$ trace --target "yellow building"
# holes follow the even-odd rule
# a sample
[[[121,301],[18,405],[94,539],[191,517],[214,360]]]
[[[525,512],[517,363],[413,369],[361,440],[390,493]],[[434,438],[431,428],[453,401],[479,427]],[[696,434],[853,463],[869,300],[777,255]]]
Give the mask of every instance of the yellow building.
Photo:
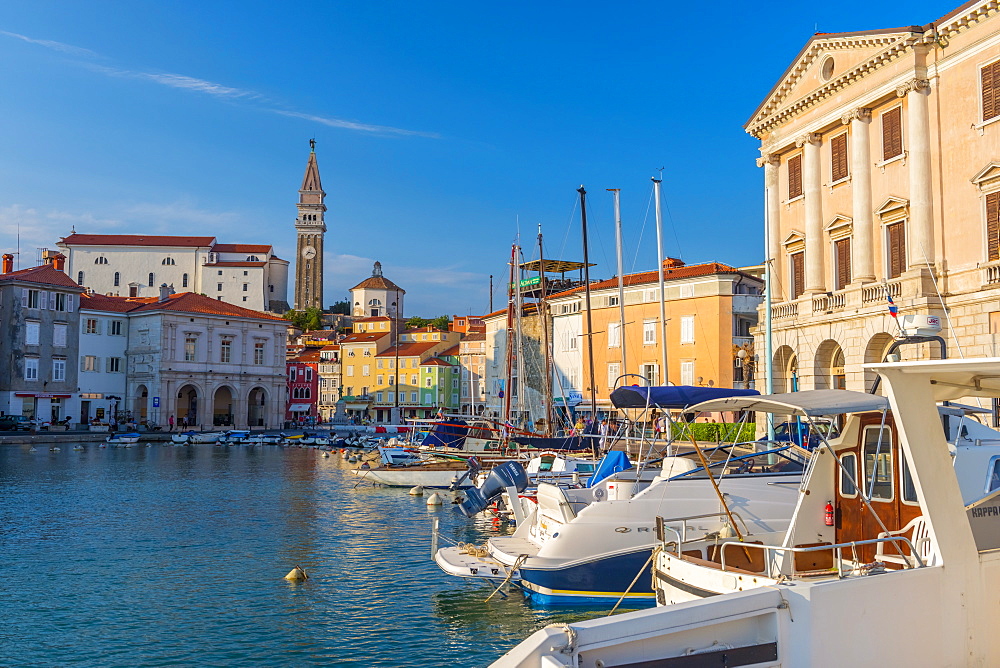
[[[764,168],[767,219],[766,250],[772,269],[774,391],[835,387],[869,389],[875,375],[862,371],[862,363],[880,361],[901,331],[887,309],[889,296],[899,308],[899,323],[923,316],[925,325],[940,322],[952,356],[996,355],[996,333],[1000,327],[1000,20],[995,2],[968,2],[932,24],[911,26],[911,16],[899,16],[904,28],[815,35],[807,42],[744,127],[761,142],[758,165]],[[901,349],[903,359],[938,358],[940,347],[926,343]],[[756,346],[763,356],[763,337]]]

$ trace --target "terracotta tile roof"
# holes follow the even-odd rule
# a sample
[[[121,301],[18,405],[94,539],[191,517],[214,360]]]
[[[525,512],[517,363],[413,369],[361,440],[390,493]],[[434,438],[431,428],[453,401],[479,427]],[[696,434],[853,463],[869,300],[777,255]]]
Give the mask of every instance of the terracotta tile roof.
[[[341,344],[369,342],[375,341],[391,334],[390,332],[366,332],[364,333],[357,333],[351,334],[341,341]]]
[[[322,350],[333,351],[341,349],[339,344],[327,344],[320,349]]]
[[[366,288],[377,289],[381,289],[397,291],[401,294],[405,294],[405,291],[397,285],[383,276],[373,276],[366,279],[355,286],[351,290]]]
[[[273,261],[287,262],[288,261],[284,260],[273,254],[272,254],[270,259]]]
[[[141,302],[132,301],[125,297],[96,294],[82,294],[80,302],[80,309],[86,309],[126,313],[142,305]]]
[[[442,342],[408,342],[399,344],[398,348],[399,350],[398,355],[401,357],[417,356],[433,348]],[[392,357],[396,356],[396,347],[394,346],[377,355],[377,357]]]
[[[422,363],[421,366],[455,366],[451,363],[437,357],[433,357]]]
[[[248,309],[192,292],[186,292],[171,295],[166,301],[160,302],[156,296],[139,300],[144,303],[134,311],[150,312],[163,310],[256,319],[278,321],[285,321],[281,317],[271,314]]]
[[[297,356],[286,361],[288,363],[315,363],[320,361],[320,355],[319,350],[307,350],[298,354]]]
[[[211,267],[261,267],[267,264],[266,262],[262,261],[255,262],[235,261],[230,262],[228,261],[220,261],[222,262],[206,263],[202,266]]]
[[[390,321],[391,318],[387,316],[368,316],[370,317],[356,318],[352,322],[362,322],[385,321]]]
[[[476,331],[478,332],[471,333],[463,337],[461,341],[462,343],[466,342],[485,341],[486,338],[485,331]]]
[[[228,253],[267,253],[271,251],[272,245],[248,244],[215,244],[212,248],[213,252]]]
[[[460,346],[457,344],[452,347],[438,354],[442,357],[451,356],[458,356],[459,354]]]
[[[212,247],[215,241],[215,237],[203,236],[165,236],[143,235],[107,235],[85,234],[72,234],[60,240],[59,245],[102,246],[114,245],[131,246],[203,247]]]
[[[731,266],[715,262],[666,268],[664,269],[664,280],[666,281],[719,274],[734,274],[759,280],[751,275]],[[658,270],[624,275],[623,283],[626,287],[645,284],[658,283]],[[590,283],[591,291],[613,287],[617,287],[618,282],[616,277],[611,279]],[[580,286],[572,289],[551,295],[548,299],[553,299],[583,292],[586,287]],[[488,317],[505,313],[506,309],[484,316]]]
[[[49,264],[39,266],[20,270],[4,274],[0,274],[0,281],[16,281],[37,284],[76,288],[82,291],[83,287],[78,284],[63,272],[55,269]]]

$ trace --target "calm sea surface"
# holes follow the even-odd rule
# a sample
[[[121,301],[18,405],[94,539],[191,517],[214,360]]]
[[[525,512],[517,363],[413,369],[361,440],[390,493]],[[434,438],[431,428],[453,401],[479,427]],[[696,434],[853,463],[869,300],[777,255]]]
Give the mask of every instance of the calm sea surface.
[[[339,455],[325,459],[315,450],[202,446],[101,449],[90,443],[82,453],[63,443],[61,452],[50,452],[47,446],[0,446],[0,666],[297,666],[320,665],[397,666],[484,666],[544,624],[596,617],[600,612],[535,609],[519,595],[483,603],[490,589],[443,575],[429,558],[431,517],[440,516],[444,533],[458,540],[480,543],[493,532],[489,524],[461,519],[448,506],[435,511],[402,490],[356,486]],[[311,576],[304,584],[289,583],[282,578],[297,563]]]

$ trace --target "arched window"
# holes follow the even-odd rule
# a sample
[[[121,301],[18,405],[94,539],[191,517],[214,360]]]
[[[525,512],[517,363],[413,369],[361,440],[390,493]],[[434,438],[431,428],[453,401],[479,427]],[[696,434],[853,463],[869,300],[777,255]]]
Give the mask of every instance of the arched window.
[[[100,256],[95,259],[95,264],[102,265],[106,265],[108,264],[108,260],[105,256]]]
[[[163,259],[161,263],[163,265],[174,265],[176,264],[174,259],[168,256]]]
[[[150,272],[148,275],[148,286],[152,287],[153,285],[154,287],[154,273]]]
[[[113,285],[116,286],[120,286],[120,272],[115,272],[114,275]]]
[[[79,270],[78,275],[77,282],[79,285],[83,285],[84,281],[84,272]]]
[[[188,288],[188,275],[189,274],[185,273],[182,276],[182,287],[186,288],[187,286]]]
[[[256,262],[260,261],[257,255],[251,255],[247,257],[246,261],[249,262]]]

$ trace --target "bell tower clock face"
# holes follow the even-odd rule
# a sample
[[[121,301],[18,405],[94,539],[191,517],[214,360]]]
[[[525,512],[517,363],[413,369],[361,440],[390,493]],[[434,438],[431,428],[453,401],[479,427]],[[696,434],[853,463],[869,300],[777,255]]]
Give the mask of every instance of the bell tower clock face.
[[[315,258],[317,254],[316,249],[310,245],[306,245],[302,250],[302,257],[307,260],[311,260]]]

